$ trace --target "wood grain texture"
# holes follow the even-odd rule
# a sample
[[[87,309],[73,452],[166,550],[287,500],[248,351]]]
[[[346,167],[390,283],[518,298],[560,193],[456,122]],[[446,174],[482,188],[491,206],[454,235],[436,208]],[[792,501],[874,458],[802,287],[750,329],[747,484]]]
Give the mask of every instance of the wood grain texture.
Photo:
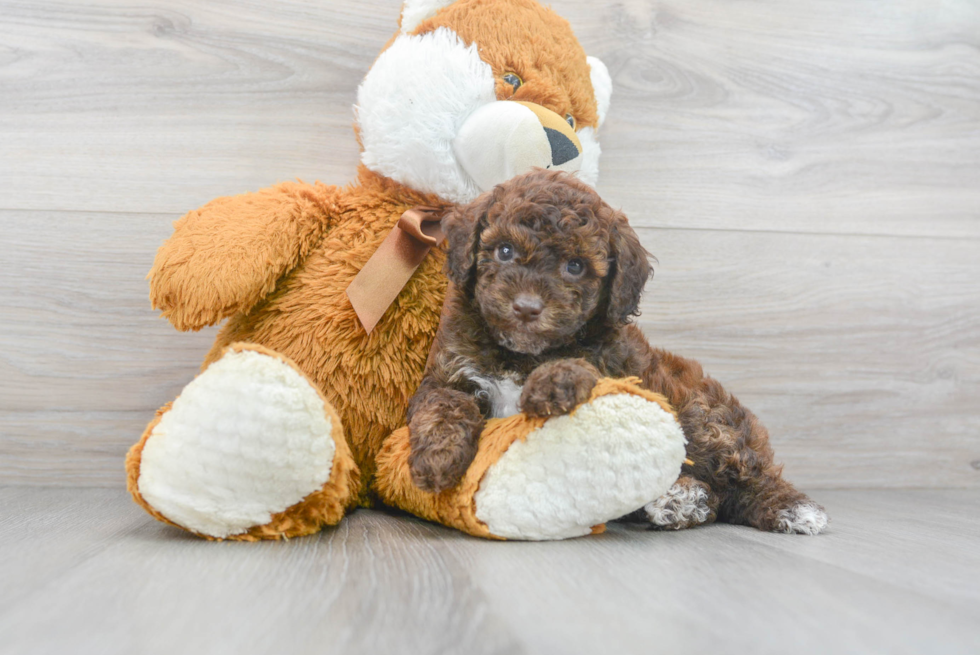
[[[980,397],[980,288],[975,244],[971,241],[703,230],[639,229],[644,245],[658,257],[657,273],[647,289],[640,323],[653,344],[695,358],[758,414],[771,431],[777,453],[791,479],[810,488],[844,486],[897,487],[977,486],[980,473],[971,463],[980,459],[980,417],[973,399]],[[8,481],[71,485],[122,485],[122,457],[159,406],[172,399],[196,373],[214,332],[179,334],[147,307],[143,262],[151,261],[154,249],[169,232],[169,219],[155,215],[0,212],[0,229],[21,246],[0,263],[0,299],[15,310],[0,317],[0,474]]]
[[[614,80],[613,104],[604,129],[600,192],[626,211],[660,264],[645,299],[641,324],[654,343],[698,359],[763,419],[791,478],[808,487],[980,487],[980,124],[980,6],[963,0],[876,2],[872,0],[696,2],[628,0],[609,4],[561,0],[552,6],[569,19],[587,50],[607,62]],[[100,0],[91,3],[5,2],[0,6],[0,363],[0,481],[37,484],[121,485],[121,457],[155,411],[193,377],[215,331],[179,335],[148,308],[145,275],[174,218],[218,195],[235,193],[295,177],[341,183],[351,178],[358,157],[350,126],[356,86],[394,28],[400,6],[396,0],[261,3],[238,0],[211,3]]]
[[[631,0],[608,4],[563,0],[552,5],[571,22],[588,52],[607,61],[614,80],[614,101],[603,134],[603,192],[630,208],[656,208],[655,225],[980,237],[977,183],[980,172],[980,6],[964,0],[894,2],[886,10],[875,0],[699,2]],[[393,0],[364,0],[335,3],[155,2],[134,7],[121,1],[101,0],[96,3],[4,3],[0,11],[0,37],[5,45],[0,134],[7,156],[0,159],[0,208],[183,212],[223,192],[253,189],[290,177],[317,178],[336,183],[349,179],[358,155],[350,130],[355,88],[395,26],[400,4]]]
[[[976,466],[980,454],[980,297],[978,243],[937,239],[681,230],[641,230],[643,242],[661,260],[656,276],[647,286],[640,323],[652,343],[694,358],[753,410],[770,430],[778,459],[786,463],[788,476],[807,486],[976,486],[980,480]]]
[[[611,66],[615,93],[602,138],[604,153],[614,153],[602,161],[602,190],[635,215],[637,208],[653,212],[655,226],[934,236],[980,237],[980,5],[966,0],[879,2],[875,0],[706,1],[636,2],[616,3],[600,11],[602,26],[592,46]]]
[[[179,531],[160,530],[160,525],[133,511],[121,491],[96,490],[77,494],[69,490],[3,491],[4,507],[19,506],[0,523],[0,551],[22,565],[3,569],[4,588],[16,590],[0,607],[0,653],[56,652],[89,653],[454,653],[519,653],[510,636],[498,624],[485,599],[456,561],[442,555],[429,527],[399,522],[396,528],[376,517],[349,522],[314,539],[252,544],[253,548],[238,548],[232,542],[201,550],[202,541]],[[103,516],[103,506],[112,508],[111,516]]]
[[[818,537],[773,535],[733,526],[713,526],[675,533],[650,532],[619,525],[598,536],[553,543],[487,542],[411,518],[362,510],[320,535],[278,543],[209,543],[147,518],[120,490],[5,488],[0,489],[0,634],[0,654],[49,653],[286,653],[568,653],[728,652],[763,653],[971,653],[980,645],[980,560],[975,545],[980,532],[977,491],[825,491],[816,495],[833,517],[830,532]]]

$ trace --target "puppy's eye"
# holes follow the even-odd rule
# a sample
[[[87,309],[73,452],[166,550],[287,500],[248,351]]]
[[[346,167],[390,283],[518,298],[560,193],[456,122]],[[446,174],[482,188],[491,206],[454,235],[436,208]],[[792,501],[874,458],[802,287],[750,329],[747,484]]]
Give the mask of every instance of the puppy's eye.
[[[503,81],[509,84],[513,87],[513,91],[515,92],[523,85],[523,81],[519,76],[514,73],[505,73],[502,77]]]
[[[575,118],[570,114],[566,114],[565,118],[568,123],[572,129],[575,129],[576,123]]]
[[[570,260],[566,263],[565,268],[567,273],[573,276],[579,276],[585,271],[585,266],[583,260],[577,258]]]
[[[495,252],[496,259],[500,262],[509,262],[513,260],[515,255],[515,249],[513,245],[509,243],[502,243],[497,246]]]

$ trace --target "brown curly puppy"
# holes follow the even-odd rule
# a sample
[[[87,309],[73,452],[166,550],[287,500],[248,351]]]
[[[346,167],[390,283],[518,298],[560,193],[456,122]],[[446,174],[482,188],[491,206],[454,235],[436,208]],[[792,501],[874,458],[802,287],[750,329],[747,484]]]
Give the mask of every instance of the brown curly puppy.
[[[412,452],[409,462],[414,482],[423,490],[440,491],[456,485],[475,455],[477,440],[486,418],[507,416],[521,411],[538,417],[564,414],[586,399],[599,377],[638,376],[646,388],[665,395],[677,410],[693,465],[685,464],[680,478],[667,494],[626,518],[674,530],[717,520],[750,525],[763,530],[816,534],[828,523],[825,511],[781,477],[764,426],[715,380],[704,375],[700,364],[651,347],[630,318],[638,314],[639,297],[651,271],[648,256],[623,214],[610,208],[591,188],[565,173],[537,170],[511,180],[447,216],[443,222],[448,242],[447,272],[452,283],[423,382],[411,401],[408,412]]]

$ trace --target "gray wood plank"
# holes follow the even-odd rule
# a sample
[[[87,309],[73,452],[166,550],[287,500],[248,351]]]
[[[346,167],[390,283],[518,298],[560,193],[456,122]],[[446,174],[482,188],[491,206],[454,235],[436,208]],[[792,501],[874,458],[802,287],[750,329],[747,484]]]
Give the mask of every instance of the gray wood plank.
[[[0,653],[236,653],[519,653],[523,651],[488,608],[486,600],[452,556],[432,544],[433,526],[397,521],[367,511],[339,527],[312,538],[259,544],[205,542],[151,520],[120,491],[97,490],[84,492],[37,490],[50,503],[46,510],[14,507],[15,516],[2,521],[4,569],[19,567],[0,581],[16,583],[17,596],[0,609]],[[104,507],[112,509],[112,523],[127,525],[127,533],[106,529]],[[5,509],[24,494],[3,490]]]
[[[11,54],[4,58],[4,93],[0,100],[0,143],[4,144],[0,165],[0,208],[183,213],[213,197],[259,188],[283,179],[323,177],[339,184],[353,176],[358,152],[351,128],[356,85],[380,48],[394,31],[400,6],[392,2],[338,3],[287,2],[275,8],[260,3],[232,2],[217,3],[161,2],[137,5],[113,0],[93,3],[4,3],[0,10],[0,38]]]
[[[651,342],[696,359],[759,416],[770,431],[779,459],[786,463],[788,475],[805,486],[876,486],[909,487],[976,486],[980,481],[980,323],[980,242],[924,239],[679,230],[641,230],[643,243],[661,262],[645,293],[640,323]]]
[[[125,487],[124,459],[129,447],[138,440],[154,414],[154,410],[118,411],[68,411],[47,410],[22,412],[0,411],[0,483],[69,487]]]
[[[963,0],[901,0],[883,11],[875,0],[700,2],[630,0],[605,6],[583,0],[559,0],[553,8],[568,17],[588,51],[608,62],[617,89],[603,137],[603,193],[632,212],[654,209],[647,225],[820,232],[964,236],[979,236],[980,92],[979,7]],[[11,50],[2,61],[5,91],[0,101],[0,179],[0,208],[182,213],[215,196],[247,190],[294,177],[340,183],[351,177],[358,154],[350,129],[355,88],[395,26],[400,3],[390,0],[363,0],[338,3],[150,3],[136,7],[117,0],[92,3],[3,3],[0,36]]]
[[[751,531],[739,533],[746,539],[841,568],[855,575],[869,577],[980,613],[980,498],[975,491],[917,490],[913,493],[878,490],[824,490],[814,494],[815,499],[823,504],[833,519],[828,534],[816,540],[799,539],[772,540],[766,535]]]
[[[14,608],[21,600],[59,578],[91,558],[99,555],[109,546],[133,537],[147,526],[138,507],[126,502],[128,495],[120,489],[89,489],[83,490],[30,487],[0,487],[0,558],[5,564],[0,567],[0,616]]]
[[[476,579],[494,601],[502,617],[534,652],[588,652],[589,648],[605,652],[646,652],[653,647],[667,652],[796,653],[875,653],[972,652],[980,643],[976,608],[967,609],[948,600],[940,601],[830,565],[790,554],[775,543],[798,538],[790,535],[743,535],[751,528],[712,526],[685,533],[640,532],[618,527],[588,545],[561,542],[539,550],[526,543],[510,544],[507,551],[465,543]],[[547,612],[540,609],[542,595],[550,599]],[[890,569],[892,577],[901,576],[901,569]]]
[[[165,215],[26,212],[0,212],[0,226],[11,249],[0,261],[0,362],[0,411],[107,411],[154,410],[175,395],[196,372],[217,331],[210,328],[197,333],[178,333],[150,308],[146,276],[158,246],[172,233],[171,222],[178,217]]]
[[[197,652],[454,653],[487,652],[636,653],[649,651],[760,653],[970,653],[980,646],[980,600],[975,591],[980,572],[976,549],[978,491],[838,491],[815,494],[831,511],[833,523],[828,534],[815,538],[765,534],[734,526],[713,526],[675,533],[650,532],[616,524],[601,536],[551,543],[487,542],[408,517],[361,510],[321,535],[279,543],[245,544],[203,542],[151,520],[117,490],[0,488],[0,582],[7,593],[0,603],[0,653],[117,653]],[[958,571],[962,585],[950,584]]]
[[[615,94],[603,135],[602,191],[630,211],[654,211],[652,226],[878,234],[977,236],[980,225],[980,49],[980,5],[964,0],[879,2],[872,0],[701,2],[638,0],[610,5],[602,10],[595,48],[611,67]]]
[[[889,487],[980,486],[980,418],[974,398],[980,397],[980,241],[962,240],[639,228],[641,240],[660,262],[643,300],[640,324],[653,343],[696,359],[755,411],[768,427],[790,478],[808,487]],[[157,247],[170,233],[170,215],[0,211],[0,231],[14,246],[0,262],[0,446],[0,476],[9,483],[120,485],[121,458],[160,405],[174,398],[194,376],[215,332],[177,333],[149,308],[145,275]]]

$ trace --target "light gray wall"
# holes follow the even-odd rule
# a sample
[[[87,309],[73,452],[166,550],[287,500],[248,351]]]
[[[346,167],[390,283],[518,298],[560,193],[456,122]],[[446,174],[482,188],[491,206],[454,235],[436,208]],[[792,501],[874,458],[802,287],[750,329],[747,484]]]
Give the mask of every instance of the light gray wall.
[[[606,61],[614,80],[613,104],[604,130],[601,193],[626,211],[660,265],[644,301],[641,324],[653,342],[696,358],[762,417],[791,479],[805,487],[980,487],[980,4],[963,0],[822,0],[615,2],[557,0],[552,6],[569,19],[588,51]],[[356,85],[394,29],[400,5],[393,0],[177,3],[100,0],[83,4],[43,2],[0,6],[0,483],[122,486],[122,457],[157,407],[173,398],[194,374],[215,333],[179,334],[150,310],[144,277],[174,218],[216,196],[251,190],[293,177],[340,184],[352,178],[358,156],[351,126]]]

